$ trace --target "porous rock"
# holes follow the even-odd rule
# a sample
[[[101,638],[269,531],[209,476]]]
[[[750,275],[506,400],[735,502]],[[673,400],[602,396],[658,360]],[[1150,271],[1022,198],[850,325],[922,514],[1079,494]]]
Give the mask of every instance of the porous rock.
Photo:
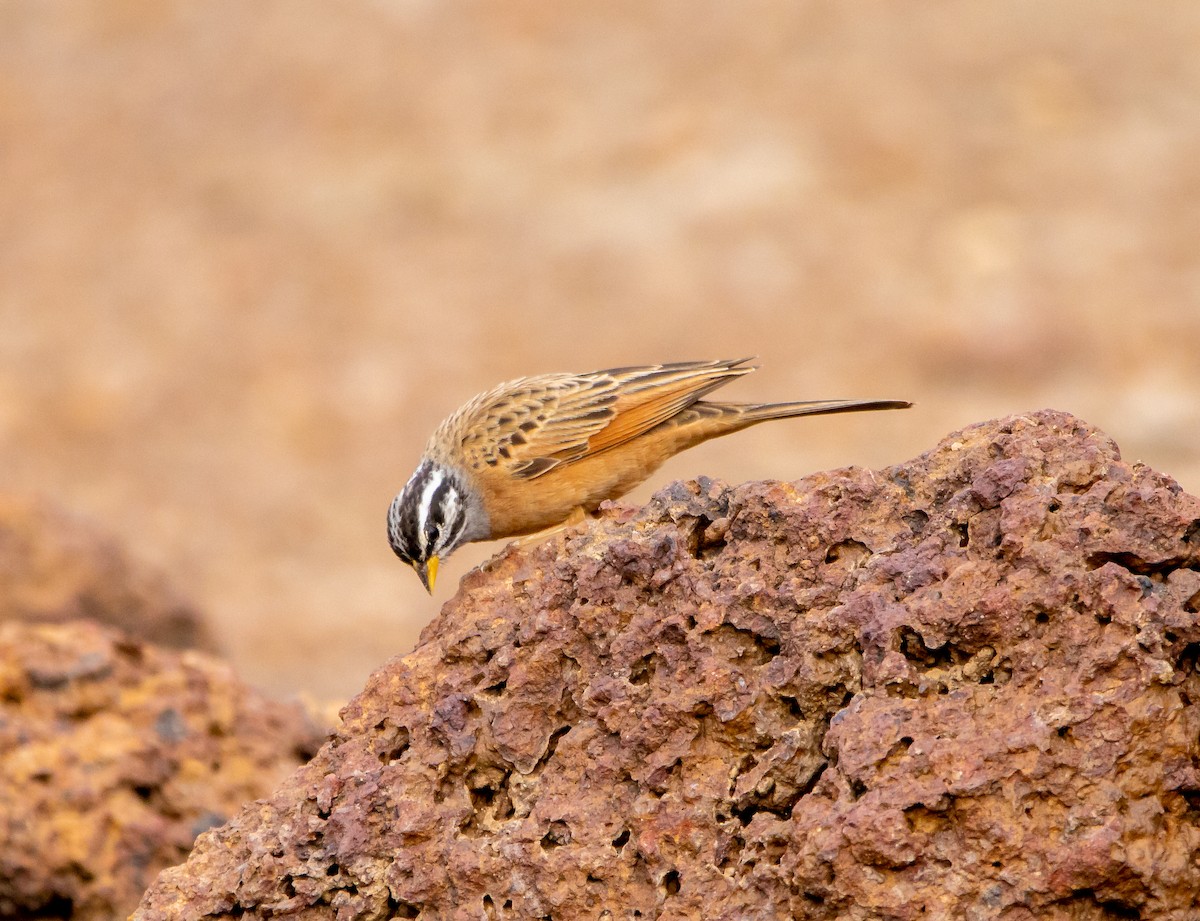
[[[45,625],[0,623],[0,917],[99,921],[128,916],[160,869],[183,860],[199,832],[224,821],[245,803],[266,794],[318,748],[323,739],[300,706],[268,701],[236,679],[225,665],[201,653],[165,651],[91,622]]]
[[[110,624],[153,643],[180,648],[214,649],[214,643],[206,622],[160,572],[132,559],[119,543],[85,518],[69,512],[44,499],[0,494],[0,619],[58,623],[84,618]]]
[[[852,469],[731,488],[706,479],[669,486],[638,512],[619,509],[532,550],[509,549],[467,579],[412,653],[384,665],[347,709],[337,737],[269,799],[202,837],[187,863],[160,876],[134,917],[140,921],[179,919],[585,918],[1032,919],[1193,919],[1200,882],[1200,502],[1148,467],[1123,463],[1112,440],[1070,415],[1046,411],[967,428],[915,460],[876,472]]]

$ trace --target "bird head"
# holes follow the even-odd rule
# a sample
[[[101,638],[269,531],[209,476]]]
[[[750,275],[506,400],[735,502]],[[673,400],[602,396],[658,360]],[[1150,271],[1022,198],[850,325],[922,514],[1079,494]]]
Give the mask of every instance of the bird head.
[[[403,489],[392,501],[388,515],[388,537],[393,550],[401,560],[413,567],[428,592],[432,594],[440,561],[473,536],[479,528],[477,503],[456,472],[426,459],[418,467]]]

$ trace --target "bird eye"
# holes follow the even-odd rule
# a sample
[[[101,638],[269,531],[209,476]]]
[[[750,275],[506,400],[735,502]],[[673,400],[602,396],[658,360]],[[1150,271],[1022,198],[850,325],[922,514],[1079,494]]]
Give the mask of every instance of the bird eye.
[[[440,509],[435,506],[425,525],[425,546],[429,548],[435,548],[437,545],[437,540],[441,530]]]

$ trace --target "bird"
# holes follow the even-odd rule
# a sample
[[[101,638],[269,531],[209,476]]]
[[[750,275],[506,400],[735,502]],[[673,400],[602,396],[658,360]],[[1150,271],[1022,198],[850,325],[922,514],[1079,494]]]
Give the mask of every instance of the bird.
[[[414,569],[429,594],[433,592],[440,562],[465,543],[524,536],[577,520],[644,481],[668,458],[695,445],[769,420],[808,415],[909,408],[912,403],[898,400],[832,400],[773,403],[729,403],[704,400],[709,393],[756,369],[747,358],[612,368],[583,373],[555,373],[514,379],[478,395],[445,419],[432,434],[413,474],[388,507],[388,538],[395,554]]]

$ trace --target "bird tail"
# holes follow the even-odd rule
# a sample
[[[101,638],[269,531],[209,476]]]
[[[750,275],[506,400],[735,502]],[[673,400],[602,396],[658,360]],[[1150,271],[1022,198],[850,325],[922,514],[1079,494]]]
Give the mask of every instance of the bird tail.
[[[896,400],[824,400],[820,401],[752,404],[708,404],[719,408],[733,421],[736,417],[742,421],[742,427],[769,420],[800,416],[851,412],[904,409],[911,407],[911,402]]]
[[[770,420],[800,416],[880,410],[904,409],[912,406],[910,402],[895,400],[825,400],[821,401],[753,404],[698,401],[672,418],[668,424],[674,429],[678,441],[675,451]]]

